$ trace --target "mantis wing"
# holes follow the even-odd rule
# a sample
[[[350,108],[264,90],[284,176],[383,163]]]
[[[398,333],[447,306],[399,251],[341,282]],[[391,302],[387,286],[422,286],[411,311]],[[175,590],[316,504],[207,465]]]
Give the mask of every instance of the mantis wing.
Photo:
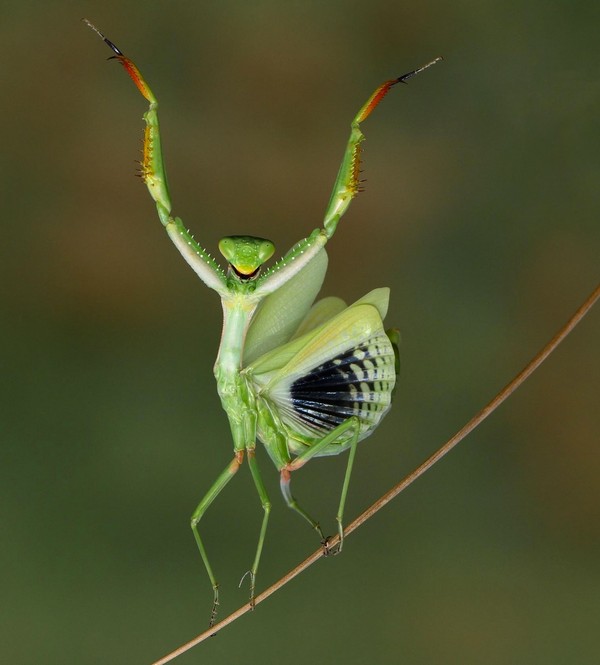
[[[348,307],[346,303],[340,298],[332,296],[321,299],[315,303],[311,308],[290,340],[295,340],[325,323],[340,313]],[[389,297],[389,289],[383,288],[373,290],[357,301],[352,306],[364,303],[370,304],[374,306],[378,309],[381,319],[384,320],[387,313]]]
[[[327,252],[323,248],[315,257],[292,278],[263,300],[250,325],[246,338],[243,357],[243,366],[251,363],[257,358],[287,342],[298,327],[312,304],[320,289],[326,273],[328,262]]]
[[[294,334],[291,339],[294,340],[302,336],[323,324],[347,308],[347,305],[341,298],[330,296],[320,300],[313,305]]]
[[[317,328],[260,358],[245,370],[259,395],[274,407],[288,432],[302,438],[318,440],[350,417],[357,416],[360,422],[360,439],[365,438],[375,429],[391,405],[391,395],[396,379],[394,347],[384,329],[380,309],[387,309],[389,289],[377,289]],[[325,449],[320,455],[337,454],[344,446],[336,445]],[[300,447],[289,440],[292,452],[297,453]]]

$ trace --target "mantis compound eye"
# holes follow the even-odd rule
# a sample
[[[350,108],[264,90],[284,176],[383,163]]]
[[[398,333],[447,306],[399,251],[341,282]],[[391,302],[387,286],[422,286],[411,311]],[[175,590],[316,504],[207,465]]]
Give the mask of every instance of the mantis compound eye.
[[[252,279],[258,276],[261,266],[273,255],[275,248],[272,242],[266,239],[249,236],[229,236],[222,239],[219,243],[219,249],[221,253],[228,262],[234,272],[240,279],[245,280]]]

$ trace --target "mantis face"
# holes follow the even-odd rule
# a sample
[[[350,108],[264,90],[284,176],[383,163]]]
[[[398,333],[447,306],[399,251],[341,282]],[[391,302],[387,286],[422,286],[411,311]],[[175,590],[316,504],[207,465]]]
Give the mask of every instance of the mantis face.
[[[241,283],[258,278],[262,264],[272,257],[275,250],[274,244],[270,240],[249,236],[227,236],[219,241],[218,247],[220,252],[228,262],[231,274],[235,276]]]

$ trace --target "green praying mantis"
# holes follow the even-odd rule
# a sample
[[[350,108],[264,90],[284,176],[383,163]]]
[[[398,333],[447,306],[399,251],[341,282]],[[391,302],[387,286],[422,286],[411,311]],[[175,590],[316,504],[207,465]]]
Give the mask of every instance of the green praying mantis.
[[[226,273],[194,239],[179,217],[173,217],[162,152],[157,109],[159,103],[134,63],[85,18],[84,22],[105,41],[150,105],[146,113],[141,174],[169,237],[201,280],[220,295],[223,311],[223,329],[214,371],[220,401],[227,415],[233,439],[234,456],[200,502],[190,518],[192,531],[213,589],[210,625],[215,621],[219,599],[219,587],[199,530],[199,523],[212,503],[237,472],[245,456],[264,512],[253,563],[248,573],[250,580],[250,604],[254,605],[256,578],[272,506],[256,460],[256,441],[260,440],[280,474],[280,487],[287,505],[305,519],[318,534],[325,554],[340,552],[344,541],[343,518],[344,508],[358,443],[373,433],[390,407],[399,369],[399,331],[383,329],[389,301],[389,288],[376,288],[349,306],[338,297],[327,297],[313,304],[324,279],[328,262],[325,245],[334,234],[339,221],[362,186],[359,176],[361,142],[365,139],[360,126],[393,86],[406,81],[442,59],[438,58],[417,69],[380,85],[352,120],[350,135],[321,227],[297,243],[272,267],[262,270],[275,251],[272,241],[252,236],[228,236],[219,241],[219,249],[228,264]],[[290,489],[291,475],[314,457],[336,455],[348,450],[349,454],[336,517],[339,537],[336,549],[332,549],[319,524],[296,500]]]

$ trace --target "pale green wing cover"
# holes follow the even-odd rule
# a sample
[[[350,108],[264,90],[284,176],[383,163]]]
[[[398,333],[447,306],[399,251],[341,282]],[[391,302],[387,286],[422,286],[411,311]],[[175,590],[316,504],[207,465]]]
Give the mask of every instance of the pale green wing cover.
[[[383,287],[373,290],[348,307],[343,310],[331,320],[330,313],[339,307],[340,299],[334,297],[322,299],[327,302],[323,314],[325,321],[316,327],[307,325],[305,334],[301,337],[295,335],[288,343],[273,349],[248,364],[245,373],[260,377],[260,381],[263,385],[267,380],[266,375],[271,375],[274,370],[280,370],[295,356],[304,348],[310,357],[309,343],[326,328],[335,336],[335,323],[349,311],[359,305],[372,305],[376,310],[381,328],[383,316],[387,312],[389,297],[389,288]],[[307,319],[311,316],[313,309],[307,314]],[[316,303],[315,308],[318,308],[320,303]],[[304,321],[301,326],[305,327]]]
[[[306,337],[299,340],[304,342],[289,360],[275,372],[268,372],[268,380],[266,384],[266,391],[272,395],[286,384],[290,384],[309,373],[313,368],[336,358],[348,349],[352,349],[363,340],[370,338],[379,331],[383,332],[383,323],[376,309],[369,305],[358,305],[349,307],[336,317],[317,330],[308,333]],[[299,339],[290,344],[296,346]],[[263,383],[266,376],[262,378],[257,377]]]
[[[330,296],[320,300],[313,305],[303,320],[291,339],[294,340],[313,330],[344,310],[348,306],[341,298]]]
[[[390,289],[387,287],[380,287],[371,291],[354,303],[352,305],[365,304],[370,304],[376,307],[382,320],[384,320],[387,314],[389,303]]]
[[[243,358],[243,366],[249,364],[269,351],[287,342],[298,327],[318,294],[326,273],[328,261],[326,251],[323,249],[295,276],[274,292],[266,297],[260,306],[251,323],[246,337]]]

